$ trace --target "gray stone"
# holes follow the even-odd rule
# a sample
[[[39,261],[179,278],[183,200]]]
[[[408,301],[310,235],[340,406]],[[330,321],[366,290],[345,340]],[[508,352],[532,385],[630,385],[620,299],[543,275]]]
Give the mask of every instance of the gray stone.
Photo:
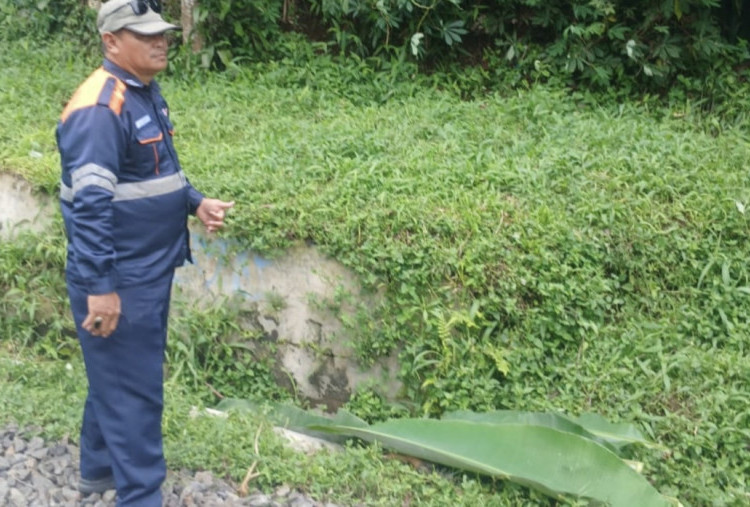
[[[305,497],[301,494],[297,492],[293,492],[287,500],[290,507],[314,507],[315,504],[309,499]]]
[[[21,483],[17,485],[17,489],[26,497],[28,498],[32,498],[35,496],[35,492],[31,486],[25,483]]]
[[[179,496],[174,493],[168,493],[163,495],[163,499],[164,507],[179,507]]]
[[[51,504],[62,504],[68,501],[75,499],[77,500],[77,496],[70,498],[66,497],[67,491],[61,488],[54,488],[49,491],[48,498]]]
[[[195,474],[195,481],[201,484],[207,485],[211,485],[213,482],[213,477],[211,473],[204,471],[200,471]]]
[[[9,492],[8,498],[8,502],[10,506],[17,507],[27,507],[27,501],[23,493],[19,489],[15,488],[11,488]]]
[[[16,453],[23,453],[27,446],[26,442],[19,437],[16,437],[13,441],[13,446],[14,448]]]
[[[271,507],[274,503],[271,497],[263,494],[256,494],[248,497],[248,501],[247,505],[251,507]]]
[[[9,488],[6,481],[1,478],[0,479],[0,505],[4,504],[9,492]]]
[[[80,492],[71,488],[63,488],[61,490],[63,499],[67,501],[76,501],[80,500]]]
[[[22,463],[27,459],[25,455],[21,454],[16,454],[15,452],[8,456],[8,459],[11,466],[12,467],[18,463]]]
[[[232,492],[226,492],[225,500],[236,503],[241,501],[240,497],[234,493]]]
[[[30,440],[28,444],[28,448],[30,451],[35,450],[41,449],[44,445],[44,440],[39,437],[35,437]]]
[[[35,489],[39,491],[46,491],[54,488],[55,486],[54,482],[37,472],[31,472],[31,481]]]
[[[53,467],[53,472],[57,475],[62,474],[66,467],[70,465],[70,461],[64,458],[57,459],[52,463]]]
[[[279,497],[283,497],[287,496],[291,492],[291,488],[287,485],[283,484],[285,485],[280,486],[275,492],[275,495]]]
[[[41,460],[47,457],[48,453],[49,453],[49,449],[45,448],[38,448],[36,449],[30,450],[27,454],[33,458],[37,460]]]
[[[28,468],[24,467],[18,467],[12,468],[9,472],[9,477],[11,477],[17,481],[24,482],[29,479],[31,472]]]
[[[49,454],[54,457],[61,456],[65,455],[70,453],[69,452],[67,446],[62,444],[58,444],[53,446],[49,448]]]
[[[94,504],[100,500],[101,500],[101,495],[98,493],[91,493],[93,494],[86,495],[82,500],[83,503],[92,504]]]

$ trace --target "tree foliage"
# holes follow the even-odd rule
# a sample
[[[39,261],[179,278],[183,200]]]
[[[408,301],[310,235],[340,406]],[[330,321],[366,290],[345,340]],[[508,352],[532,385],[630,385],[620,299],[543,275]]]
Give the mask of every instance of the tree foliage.
[[[643,91],[666,91],[682,77],[701,77],[739,62],[747,54],[743,40],[749,33],[750,0],[505,0],[469,2],[454,0],[201,0],[193,14],[205,43],[202,65],[223,68],[242,61],[272,60],[289,53],[289,32],[302,33],[329,53],[387,60],[395,55],[418,62],[424,70],[456,64],[470,65],[483,71],[485,84],[501,82],[519,83],[557,78],[575,85],[606,87],[625,84]],[[0,0],[0,25],[6,41],[32,34],[42,37],[61,32],[88,42],[96,39],[91,9],[81,0],[17,0]],[[166,11],[173,16],[179,12],[179,1],[167,0]]]
[[[98,39],[96,31],[95,18],[96,14],[94,10],[89,8],[86,0],[0,0],[0,41],[12,41],[28,37],[40,40],[46,40],[60,34],[78,41],[87,45],[93,43]]]
[[[394,52],[407,55],[427,68],[458,62],[479,66],[487,72],[489,79],[538,80],[558,76],[575,83],[603,87],[627,81],[649,90],[666,90],[679,75],[702,76],[722,65],[735,61],[744,54],[744,46],[736,43],[736,37],[746,35],[742,23],[750,10],[750,2],[735,0],[625,0],[507,0],[468,2],[457,0],[309,0],[264,0],[260,2],[245,0],[202,0],[202,30],[209,41],[245,57],[250,50],[257,58],[274,53],[274,39],[280,35],[279,27],[302,32],[325,41],[333,51],[363,57],[387,57]]]

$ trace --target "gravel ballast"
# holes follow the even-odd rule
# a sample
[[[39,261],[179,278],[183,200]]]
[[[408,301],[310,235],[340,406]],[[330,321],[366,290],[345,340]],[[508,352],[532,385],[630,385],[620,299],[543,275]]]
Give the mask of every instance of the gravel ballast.
[[[0,427],[0,505],[18,507],[74,507],[83,506],[108,507],[116,505],[116,494],[113,489],[104,493],[84,496],[77,490],[79,448],[67,439],[49,443],[37,436],[30,436],[39,433],[32,428],[21,429],[15,423]],[[265,507],[275,506],[312,507],[337,507],[332,504],[320,503],[287,486],[281,486],[271,494],[256,492],[240,497],[235,486],[207,472],[168,471],[167,478],[162,487],[164,506],[172,507],[225,506],[242,506]]]

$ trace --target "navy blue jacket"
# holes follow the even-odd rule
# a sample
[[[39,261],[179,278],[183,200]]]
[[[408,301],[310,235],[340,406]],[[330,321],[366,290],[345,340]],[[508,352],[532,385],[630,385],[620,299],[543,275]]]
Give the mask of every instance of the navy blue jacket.
[[[84,287],[90,295],[114,292],[119,288],[153,281],[190,259],[187,217],[195,212],[204,196],[189,184],[180,166],[172,140],[173,130],[168,108],[155,81],[146,86],[134,76],[105,59],[102,67],[93,72],[74,94],[62,113],[56,133],[61,158],[62,176],[60,197],[68,244],[66,273],[69,279]]]

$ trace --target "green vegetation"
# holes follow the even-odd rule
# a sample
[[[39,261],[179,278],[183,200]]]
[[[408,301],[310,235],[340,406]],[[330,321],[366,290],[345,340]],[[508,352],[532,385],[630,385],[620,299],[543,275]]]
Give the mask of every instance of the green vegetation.
[[[540,80],[602,90],[614,86],[624,95],[681,93],[696,101],[722,100],[729,90],[722,82],[739,72],[747,79],[747,40],[750,35],[750,2],[746,0],[544,0],[498,0],[494,2],[467,2],[459,0],[382,0],[375,2],[355,0],[200,0],[193,14],[203,46],[196,56],[183,47],[181,58],[185,65],[224,69],[247,62],[273,61],[291,56],[290,47],[300,40],[311,41],[316,53],[359,57],[378,67],[409,61],[422,72],[471,66],[473,74],[464,91],[473,93],[503,85],[521,87]],[[0,0],[0,39],[15,41],[30,36],[47,40],[61,34],[91,48],[97,45],[92,11],[80,0]],[[167,15],[179,20],[181,9],[180,0],[163,0]]]
[[[463,2],[459,0],[433,0],[422,2],[397,0],[373,2],[358,1],[200,0],[199,28],[208,45],[204,56],[211,55],[219,67],[235,60],[260,60],[279,55],[284,30],[299,32],[338,53],[388,60],[396,55],[420,62],[426,68],[449,66],[457,62],[482,67],[488,87],[498,81],[519,83],[550,78],[596,87],[616,86],[641,90],[666,91],[682,77],[702,78],[707,74],[741,61],[746,52],[745,46],[737,44],[737,36],[747,39],[750,3],[740,0],[631,0],[627,2],[607,0],[500,0],[493,2]],[[693,93],[701,93],[696,82],[687,86]]]
[[[195,395],[171,381],[166,385],[164,423],[166,457],[171,469],[212,470],[240,484],[252,463],[256,461],[259,474],[249,485],[267,491],[282,484],[301,488],[316,498],[329,499],[343,505],[352,505],[359,502],[369,505],[392,506],[409,499],[415,504],[440,506],[449,505],[504,505],[510,502],[514,505],[539,505],[545,498],[516,486],[485,482],[471,475],[455,474],[442,470],[418,471],[393,456],[385,456],[381,447],[348,445],[343,453],[321,453],[309,456],[290,450],[274,432],[264,414],[233,413],[227,420],[203,415],[193,418]],[[69,362],[11,359],[4,350],[0,358],[0,404],[3,408],[2,421],[11,416],[21,424],[41,428],[44,435],[51,438],[68,436],[77,441],[80,410],[85,398],[85,374],[82,362],[76,359]],[[255,446],[255,435],[259,435],[257,453]]]
[[[408,62],[377,70],[367,62],[307,57],[301,43],[290,57],[274,63],[230,67],[223,75],[175,69],[161,81],[177,128],[176,143],[190,181],[207,193],[236,200],[225,234],[246,248],[269,254],[301,241],[313,242],[358,274],[366,288],[386,292],[382,305],[351,329],[359,358],[367,363],[395,349],[400,352],[404,412],[434,416],[458,409],[597,412],[611,420],[634,422],[667,450],[635,449],[632,458],[645,462],[644,474],[659,492],[692,505],[742,505],[748,502],[750,404],[748,346],[750,304],[747,161],[747,90],[734,81],[732,113],[702,115],[689,100],[618,103],[612,98],[543,85],[461,101],[462,82],[473,74],[412,76]],[[166,430],[168,459],[176,466],[212,469],[240,480],[256,458],[262,475],[253,483],[263,488],[283,481],[334,501],[392,505],[407,501],[438,505],[515,505],[547,502],[527,489],[466,476],[424,475],[383,457],[378,447],[350,447],[345,455],[298,456],[282,449],[261,416],[233,414],[229,421],[188,417],[189,406],[209,403],[205,384],[248,382],[261,397],[280,397],[262,364],[245,377],[243,365],[219,374],[215,368],[228,353],[221,333],[232,332],[232,312],[208,312],[175,320],[171,333]],[[42,425],[51,436],[76,432],[84,379],[68,316],[62,277],[63,239],[58,226],[46,234],[0,243],[0,401],[3,417]],[[99,58],[61,41],[44,47],[27,40],[0,47],[0,169],[21,174],[53,196],[60,176],[53,129],[62,104]],[[397,412],[374,390],[358,394],[348,408],[369,421]],[[256,457],[252,439],[260,424],[265,429],[260,455]]]
[[[637,428],[629,424],[613,424],[591,413],[574,420],[560,414],[507,411],[477,412],[462,411],[445,414],[441,419],[399,418],[371,425],[343,409],[330,417],[285,404],[270,404],[268,415],[277,425],[314,435],[326,434],[330,437],[357,437],[368,442],[377,443],[408,456],[521,484],[556,498],[568,495],[606,505],[629,507],[633,505],[665,506],[678,503],[660,495],[636,470],[641,464],[620,459],[620,449],[635,443],[650,445]],[[225,399],[216,407],[220,410],[258,411],[258,405],[245,400]],[[593,474],[599,478],[592,483]]]

